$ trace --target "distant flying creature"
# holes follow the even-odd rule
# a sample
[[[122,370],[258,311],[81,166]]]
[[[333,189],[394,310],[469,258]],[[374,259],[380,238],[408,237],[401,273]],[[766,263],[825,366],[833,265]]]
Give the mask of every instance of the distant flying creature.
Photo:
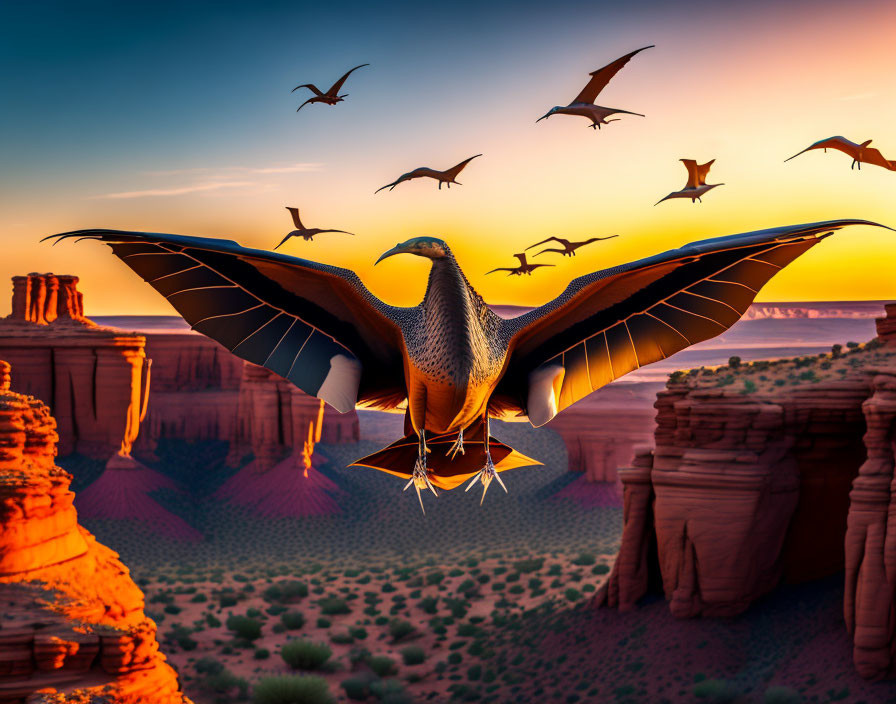
[[[860,171],[862,162],[879,166],[888,170],[896,171],[896,161],[886,160],[878,149],[868,147],[872,140],[868,140],[859,145],[841,136],[835,136],[817,142],[808,147],[797,154],[784,161],[788,161],[808,151],[816,149],[822,149],[826,152],[828,148],[836,149],[848,155],[853,159],[851,169],[857,167]]]
[[[692,159],[679,159],[685,166],[688,172],[688,180],[686,186],[681,190],[669,194],[656,203],[655,206],[668,199],[679,198],[690,198],[694,203],[698,200],[702,201],[701,196],[714,188],[726,184],[706,184],[706,178],[711,167],[715,159],[701,165]]]
[[[315,94],[297,108],[297,113],[303,107],[310,103],[325,103],[332,106],[341,101],[349,94],[338,95],[338,94],[349,75],[355,70],[362,67],[369,66],[369,64],[363,64],[353,68],[347,72],[338,80],[324,93],[313,84],[304,84],[297,86],[291,92],[303,88],[308,88]]]
[[[244,248],[229,240],[95,229],[65,233],[50,237],[98,239],[110,245],[114,254],[162,294],[194,329],[223,344],[233,354],[270,370],[344,413],[360,406],[383,410],[406,408],[404,438],[354,463],[401,476],[419,492],[482,482],[483,494],[501,470],[537,463],[489,436],[489,418],[526,418],[535,426],[544,425],[560,411],[620,376],[724,332],[740,319],[762,286],[786,265],[843,226],[874,223],[856,220],[839,220],[776,228],[694,242],[681,248],[578,277],[553,301],[515,318],[502,319],[490,309],[468,281],[445,241],[432,237],[414,237],[381,254],[377,262],[404,252],[432,260],[425,298],[415,307],[393,307],[376,298],[350,270],[267,251]]]
[[[439,191],[444,182],[449,189],[452,183],[463,185],[456,181],[456,179],[460,172],[466,167],[468,163],[483,154],[477,154],[459,163],[453,167],[444,171],[438,171],[428,167],[421,167],[400,176],[397,180],[378,189],[375,193],[387,188],[391,190],[400,183],[417,178],[428,177],[439,181]]]
[[[549,264],[529,264],[525,253],[517,253],[513,255],[520,261],[520,266],[514,267],[497,268],[485,273],[489,274],[500,271],[505,271],[509,272],[508,276],[516,275],[520,276],[524,274],[531,276],[532,271],[540,267],[549,266],[556,266]]]
[[[539,245],[552,241],[558,242],[564,249],[550,248],[543,249],[534,255],[537,256],[549,252],[558,253],[564,256],[576,256],[576,250],[584,246],[597,241],[601,241],[617,237],[618,235],[604,237],[594,237],[584,241],[575,242],[561,238],[555,237],[550,237],[540,242],[534,244],[526,248],[527,251]]]
[[[606,120],[612,114],[627,114],[641,116],[645,115],[624,110],[599,106],[595,104],[598,95],[621,68],[636,54],[646,49],[653,48],[654,44],[634,51],[591,73],[591,79],[585,87],[568,106],[556,106],[536,122],[540,121],[556,114],[583,116],[591,120],[593,129],[599,129],[602,124],[607,124],[618,119]]]
[[[293,221],[297,229],[288,233],[283,239],[274,249],[278,249],[287,241],[293,237],[301,237],[307,241],[313,241],[313,237],[322,233],[331,232],[348,234],[354,236],[354,233],[352,233],[336,229],[305,228],[301,221],[298,208],[286,206],[286,209],[291,213]]]

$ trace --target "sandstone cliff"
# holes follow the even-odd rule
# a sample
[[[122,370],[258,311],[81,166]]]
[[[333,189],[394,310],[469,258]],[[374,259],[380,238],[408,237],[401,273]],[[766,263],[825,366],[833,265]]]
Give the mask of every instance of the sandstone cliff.
[[[82,295],[77,290],[78,277],[46,274],[13,277],[12,313],[0,322],[0,355],[16,368],[14,388],[18,391],[47,400],[57,420],[60,454],[76,452],[104,460],[117,453],[128,455],[137,437],[149,386],[149,363],[144,352],[145,338],[140,335],[97,326],[84,316]]]
[[[846,570],[844,609],[847,627],[854,637],[856,667],[864,677],[873,678],[896,674],[896,622],[896,514],[893,449],[896,439],[896,305],[878,322],[879,338],[866,345],[821,356],[700,370],[674,375],[656,400],[655,449],[641,449],[630,467],[619,470],[624,488],[624,530],[619,556],[598,602],[629,610],[651,588],[664,592],[673,614],[683,618],[701,615],[735,615],[783,581],[799,582]]]
[[[143,613],[144,597],[114,552],[99,543],[78,522],[69,485],[72,476],[54,465],[57,438],[56,424],[45,405],[31,397],[9,391],[9,365],[0,362],[0,603],[0,701],[41,703],[88,702],[179,704],[189,702],[181,693],[176,675],[158,649],[155,624]]]

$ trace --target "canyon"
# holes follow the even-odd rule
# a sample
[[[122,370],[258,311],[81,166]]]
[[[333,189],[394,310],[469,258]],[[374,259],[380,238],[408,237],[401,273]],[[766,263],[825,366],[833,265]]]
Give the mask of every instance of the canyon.
[[[891,616],[896,605],[896,534],[894,490],[894,449],[896,445],[896,305],[886,305],[886,316],[877,320],[877,340],[820,358],[807,357],[782,363],[758,363],[674,375],[657,397],[654,447],[640,447],[630,465],[618,471],[623,486],[624,526],[619,556],[596,602],[629,612],[647,592],[661,592],[677,618],[737,615],[782,583],[804,582],[844,571],[844,621],[853,639],[853,660],[860,675],[871,680],[896,675],[896,627]]]

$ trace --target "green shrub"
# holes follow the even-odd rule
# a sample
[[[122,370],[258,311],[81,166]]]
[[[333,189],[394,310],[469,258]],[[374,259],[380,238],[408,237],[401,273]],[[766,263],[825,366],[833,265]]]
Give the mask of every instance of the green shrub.
[[[382,704],[414,704],[414,700],[405,690],[400,681],[393,679],[372,682],[370,688],[372,695]]]
[[[328,597],[318,601],[322,614],[327,615],[335,615],[348,614],[352,611],[344,599],[337,597]]]
[[[189,600],[193,603],[203,603],[208,601],[207,596],[203,593],[197,593]]]
[[[575,558],[572,561],[573,564],[579,566],[587,566],[594,565],[596,561],[596,557],[594,554],[586,552],[582,552]]]
[[[364,640],[368,637],[368,633],[365,628],[358,626],[350,627],[348,631],[350,636],[355,640]]]
[[[261,635],[262,623],[258,620],[247,616],[233,615],[227,619],[226,625],[229,630],[235,633],[238,637],[248,641],[252,641],[258,639]]]
[[[296,601],[307,596],[309,592],[307,583],[294,581],[284,581],[273,584],[264,590],[263,597],[266,601],[287,603]]]
[[[354,639],[349,633],[345,632],[346,633],[335,633],[331,634],[330,639],[334,644],[344,645],[353,643]]]
[[[593,575],[602,575],[607,574],[610,570],[609,566],[601,563],[594,566],[591,571]]]
[[[265,648],[257,648],[254,653],[253,657],[257,660],[262,660],[270,658],[270,651]]]
[[[582,593],[578,590],[574,588],[569,588],[564,591],[565,598],[569,601],[574,602],[580,600],[582,597]]]
[[[331,624],[330,618],[323,617],[319,617],[316,622],[317,628],[329,628]]]
[[[438,597],[426,597],[420,601],[418,605],[425,613],[432,615],[436,614],[438,605],[439,599]]]
[[[348,699],[356,701],[366,701],[371,694],[370,689],[370,684],[376,680],[368,676],[357,676],[344,680],[340,685],[345,692]]]
[[[740,368],[742,360],[739,356],[731,356],[728,361],[728,366],[733,369]]]
[[[408,646],[400,650],[403,661],[405,665],[418,665],[424,662],[426,658],[424,650],[418,646]]]
[[[305,676],[288,675],[261,678],[256,684],[253,690],[253,704],[330,704],[336,701],[329,692],[327,681],[321,677],[313,676]]]
[[[530,573],[538,571],[544,566],[544,558],[532,558],[514,562],[513,567],[517,572],[526,573]]]
[[[304,626],[305,620],[303,613],[296,611],[288,611],[280,614],[280,620],[285,629],[290,630],[296,630],[300,629]]]
[[[415,632],[414,626],[410,622],[399,619],[394,619],[389,624],[389,633],[394,643],[408,637]]]
[[[321,643],[315,643],[305,640],[292,640],[283,645],[280,652],[281,657],[288,665],[294,669],[311,670],[320,668],[332,656],[332,651],[328,645]]]
[[[164,612],[170,614],[175,615],[179,614],[182,610],[179,606],[173,604],[169,604],[164,607]]]
[[[394,661],[390,658],[386,656],[372,656],[367,659],[367,665],[378,677],[386,677],[397,673],[397,668]]]

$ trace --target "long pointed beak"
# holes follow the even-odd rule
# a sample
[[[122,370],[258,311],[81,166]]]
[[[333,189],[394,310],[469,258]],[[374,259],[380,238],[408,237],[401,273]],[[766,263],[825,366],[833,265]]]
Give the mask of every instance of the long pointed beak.
[[[380,256],[375,263],[375,265],[387,258],[405,251],[400,244],[399,244],[394,247],[380,255]]]
[[[536,119],[536,123],[551,116],[551,114],[553,113],[549,112],[542,117],[537,120]]]

